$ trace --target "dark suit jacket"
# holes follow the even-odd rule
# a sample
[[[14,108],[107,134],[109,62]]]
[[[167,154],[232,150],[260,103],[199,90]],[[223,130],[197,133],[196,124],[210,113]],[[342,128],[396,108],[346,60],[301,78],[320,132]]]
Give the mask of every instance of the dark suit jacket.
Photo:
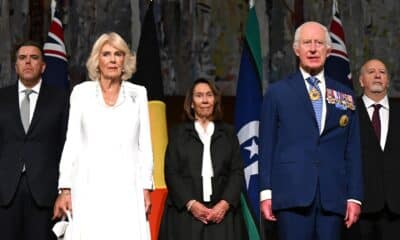
[[[364,199],[362,209],[362,213],[370,213],[377,212],[383,209],[385,202],[390,210],[400,215],[400,126],[400,102],[392,99],[389,100],[389,121],[388,132],[384,152],[381,148],[373,129],[371,121],[363,101],[360,97],[357,102],[359,113],[363,168],[364,182]]]
[[[54,203],[57,193],[58,168],[61,153],[65,139],[68,110],[68,96],[66,92],[53,87],[49,86],[42,82],[33,117],[27,134],[25,133],[20,116],[18,92],[18,85],[15,85],[0,89],[0,205],[4,206],[10,203],[16,191],[20,177],[22,173],[23,164],[25,163],[28,183],[35,201],[39,206],[44,206],[51,207]]]
[[[186,204],[191,198],[203,203],[203,194],[201,171],[202,165],[203,145],[194,127],[194,122],[188,122],[182,124],[170,131],[168,144],[165,161],[165,177],[168,190],[168,195],[164,211],[163,218],[160,230],[160,239],[168,239],[179,240],[187,239],[198,240],[203,239],[205,228],[214,224],[206,225],[195,219],[186,209]],[[219,237],[216,239],[227,239],[238,240],[246,239],[246,235],[240,202],[240,195],[244,184],[243,173],[243,165],[240,153],[239,144],[233,127],[221,122],[215,122],[215,129],[211,141],[211,158],[214,171],[214,176],[212,179],[212,189],[213,193],[210,203],[204,203],[208,207],[212,207],[221,200],[226,200],[230,205],[230,209],[225,216],[224,220],[217,227],[211,227],[214,237]]]
[[[325,103],[327,108],[325,125],[322,135],[320,135],[311,101],[302,76],[299,70],[294,74],[269,86],[268,90],[264,98],[261,114],[260,139],[260,158],[259,169],[261,190],[272,189],[272,206],[274,210],[296,207],[303,207],[310,206],[314,199],[318,183],[322,206],[326,210],[340,214],[344,214],[346,210],[347,199],[362,200],[362,174],[360,152],[359,124],[357,111],[339,108],[334,104]],[[353,95],[349,88],[326,76],[326,89],[332,89],[345,94]],[[340,126],[340,119],[347,117],[349,122],[344,126]]]

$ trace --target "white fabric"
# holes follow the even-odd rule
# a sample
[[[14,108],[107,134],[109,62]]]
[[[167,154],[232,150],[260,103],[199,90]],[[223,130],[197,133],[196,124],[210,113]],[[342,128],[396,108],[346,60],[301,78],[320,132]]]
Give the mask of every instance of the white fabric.
[[[104,102],[98,81],[89,81],[76,86],[71,95],[71,104],[66,143],[62,155],[60,166],[59,188],[71,188],[73,223],[73,240],[105,239],[136,239],[145,240],[150,239],[149,226],[145,216],[143,189],[152,189],[153,185],[152,173],[153,167],[153,161],[146,91],[144,87],[138,86],[128,82],[123,82],[116,105],[109,107]]]
[[[211,138],[213,134],[214,130],[215,127],[213,122],[209,122],[205,130],[198,121],[195,121],[195,128],[203,144],[202,166],[202,170],[203,196],[203,201],[208,202],[212,201],[211,200],[212,190],[212,185],[213,169],[210,150],[211,142]]]
[[[72,217],[70,211],[67,211],[67,217],[65,217],[60,221],[55,224],[52,229],[57,238],[57,240],[73,240],[72,237]]]
[[[365,95],[364,94],[362,98],[370,119],[372,122],[372,118],[374,107],[371,105],[376,104],[381,104],[382,107],[381,107],[379,111],[379,115],[381,123],[381,127],[380,146],[383,151],[385,147],[388,130],[389,120],[389,104],[388,97],[386,96],[382,99],[380,101],[376,102],[369,98]]]
[[[30,102],[30,115],[29,113],[30,120],[29,118],[30,122],[31,122],[35,109],[38,97],[39,94],[42,81],[40,80],[35,86],[31,88],[34,91],[30,94],[29,98]],[[27,89],[27,87],[23,85],[23,84],[19,79],[18,83],[18,87],[19,105],[20,107],[23,100],[25,97],[25,89]]]

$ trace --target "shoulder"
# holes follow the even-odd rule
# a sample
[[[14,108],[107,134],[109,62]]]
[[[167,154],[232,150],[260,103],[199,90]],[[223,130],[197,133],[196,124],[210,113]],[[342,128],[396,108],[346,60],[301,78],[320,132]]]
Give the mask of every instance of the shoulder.
[[[147,93],[146,88],[140,85],[135,84],[128,81],[124,81],[122,82],[124,89],[125,93],[130,96],[136,98],[136,97],[138,98],[140,102],[147,102]]]
[[[228,133],[235,133],[235,129],[233,125],[227,123],[222,121],[216,121],[215,123],[216,129],[219,129]]]
[[[73,87],[70,98],[71,100],[72,101],[73,101],[84,96],[86,97],[92,94],[95,94],[96,85],[97,85],[96,81],[89,80],[78,84]]]
[[[185,121],[183,122],[178,124],[170,128],[168,132],[170,142],[175,141],[181,140],[186,141],[182,139],[187,139],[187,135],[188,136],[195,133],[194,125],[193,121]]]
[[[395,98],[389,98],[389,107],[391,112],[400,113],[400,100]]]
[[[90,89],[92,89],[96,87],[97,83],[95,80],[88,80],[90,81],[86,81],[78,84],[74,86],[73,91],[84,91]]]
[[[123,81],[123,86],[127,89],[125,90],[131,91],[135,91],[141,94],[146,93],[146,88],[143,86],[132,83],[128,81]]]
[[[18,90],[18,88],[16,84],[15,84],[13,85],[12,85],[0,88],[0,94],[1,96],[10,94],[11,92],[11,94],[14,93],[16,94]]]
[[[272,83],[268,86],[268,88],[267,92],[271,92],[276,91],[285,87],[288,86],[289,83],[293,81],[299,81],[303,80],[303,79],[300,72],[299,71],[288,75],[281,79]]]

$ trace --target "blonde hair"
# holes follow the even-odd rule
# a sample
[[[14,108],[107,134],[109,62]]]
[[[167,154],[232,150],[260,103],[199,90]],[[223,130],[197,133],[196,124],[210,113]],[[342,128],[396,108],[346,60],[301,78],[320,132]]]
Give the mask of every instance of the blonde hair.
[[[124,39],[118,34],[114,32],[108,32],[110,33],[105,33],[100,36],[96,41],[93,46],[91,53],[86,63],[88,74],[90,79],[95,80],[100,80],[99,63],[99,58],[100,52],[103,46],[108,43],[109,44],[121,51],[124,52],[125,56],[123,66],[123,72],[121,78],[122,80],[126,80],[130,79],[132,75],[136,70],[136,56],[133,55]]]

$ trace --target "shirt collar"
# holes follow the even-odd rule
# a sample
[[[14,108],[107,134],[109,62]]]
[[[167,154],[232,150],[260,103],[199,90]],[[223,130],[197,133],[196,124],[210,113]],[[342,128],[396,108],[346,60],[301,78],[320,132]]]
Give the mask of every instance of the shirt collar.
[[[324,70],[322,70],[322,71],[315,75],[313,76],[315,77],[322,83],[324,83],[325,80],[324,75]],[[307,72],[301,67],[300,66],[300,71],[302,75],[304,80],[305,80],[311,76],[308,72]]]
[[[387,95],[385,95],[385,97],[379,101],[377,102],[374,101],[367,96],[365,95],[363,95],[362,98],[364,103],[367,109],[368,108],[372,106],[370,105],[376,104],[380,104],[382,107],[383,108],[388,110],[389,108],[389,103]]]
[[[39,94],[40,88],[42,83],[42,79],[40,79],[36,85],[29,89],[32,89],[34,93]],[[24,91],[26,89],[28,89],[22,82],[19,78],[18,83],[18,92],[20,93]]]
[[[199,122],[199,121],[196,120],[194,123],[195,129],[199,135],[207,135],[209,136],[213,134],[214,129],[214,125],[213,121],[210,121],[207,126],[206,129],[203,128]]]

